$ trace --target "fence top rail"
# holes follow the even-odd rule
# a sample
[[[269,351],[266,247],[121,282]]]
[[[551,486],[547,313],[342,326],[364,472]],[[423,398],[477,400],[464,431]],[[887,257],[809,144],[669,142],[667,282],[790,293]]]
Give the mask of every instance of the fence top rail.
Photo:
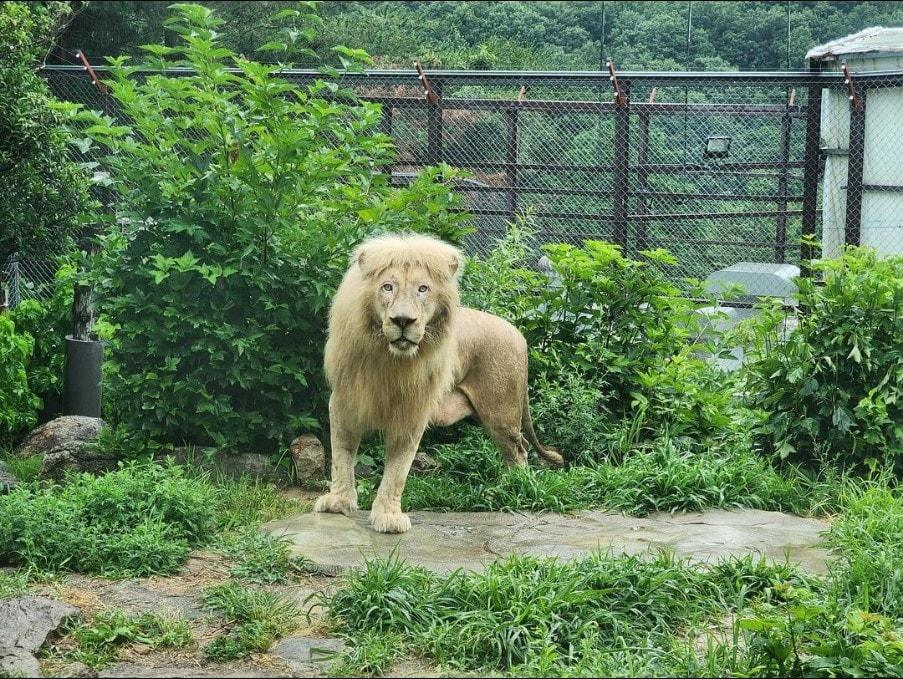
[[[843,84],[844,74],[840,71],[804,71],[690,71],[684,72],[662,71],[619,71],[618,78],[636,83],[673,84],[681,85],[688,84],[731,83],[739,85],[784,84]],[[606,72],[592,71],[483,71],[435,70],[429,72],[431,78],[460,84],[499,83],[517,84],[562,81],[572,84],[609,85],[609,76]],[[375,80],[405,82],[416,82],[418,77],[414,70],[394,70],[377,69],[361,72],[337,71],[342,78],[358,81]],[[854,72],[857,80],[903,80],[903,69],[899,70]],[[320,70],[283,68],[274,65],[274,70],[285,76],[302,79],[328,78]],[[174,75],[194,73],[192,68],[174,67],[164,70],[139,68],[134,72],[144,74],[168,73]],[[47,64],[40,69],[45,72],[84,72],[84,66]],[[96,72],[108,72],[110,67],[101,65],[93,67]],[[229,71],[240,72],[237,68],[230,68]]]

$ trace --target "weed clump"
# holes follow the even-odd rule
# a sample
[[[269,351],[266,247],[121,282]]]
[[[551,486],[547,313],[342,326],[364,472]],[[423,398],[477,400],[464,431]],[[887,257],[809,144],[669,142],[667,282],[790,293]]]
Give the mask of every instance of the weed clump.
[[[203,649],[208,660],[223,661],[238,659],[253,653],[267,651],[278,638],[293,631],[300,623],[302,613],[297,606],[273,593],[260,590],[246,589],[233,582],[206,588],[203,593],[204,602],[212,610],[218,612],[230,621],[231,627],[226,634],[219,636]]]

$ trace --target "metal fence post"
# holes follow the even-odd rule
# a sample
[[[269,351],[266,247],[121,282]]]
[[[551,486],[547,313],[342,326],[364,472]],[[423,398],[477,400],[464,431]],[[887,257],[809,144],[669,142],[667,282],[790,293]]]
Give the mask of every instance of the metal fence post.
[[[788,203],[787,198],[789,169],[787,164],[789,160],[792,122],[791,111],[794,101],[796,91],[792,88],[787,88],[787,111],[781,116],[779,151],[779,157],[781,165],[778,178],[778,200],[777,205],[778,213],[776,231],[775,262],[780,263],[786,262],[787,216]]]
[[[651,114],[647,111],[642,111],[638,114],[639,130],[637,153],[637,184],[639,192],[636,208],[637,219],[636,230],[636,246],[639,251],[647,248],[647,228],[648,220],[644,218],[646,211],[646,195],[648,191],[648,173],[645,167],[647,162],[650,120]]]
[[[808,89],[804,161],[803,197],[801,223],[801,237],[814,237],[817,220],[817,207],[818,187],[820,164],[819,159],[820,147],[822,86],[818,84],[811,84]],[[811,272],[805,261],[813,258],[812,247],[804,243],[801,248],[801,275],[808,276]],[[816,64],[813,60],[810,64],[810,71],[817,71]]]
[[[623,102],[615,108],[614,158],[613,169],[613,241],[620,246],[625,253],[627,248],[627,235],[629,200],[629,114],[630,81],[622,81]]]
[[[382,104],[381,118],[379,125],[379,132],[386,135],[392,139],[394,144],[393,131],[393,107],[391,103],[386,102]],[[387,167],[387,170],[390,176],[393,170],[393,164],[390,163]]]
[[[442,108],[443,82],[439,79],[430,81],[432,91],[437,95],[437,99],[435,103],[428,102],[427,107],[427,152],[428,164],[434,165],[443,161],[443,138],[442,127],[443,123]]]
[[[510,188],[508,192],[508,211],[510,221],[514,221],[518,207],[518,175],[517,171],[518,153],[518,124],[519,112],[515,107],[505,110],[506,130],[506,150],[505,161],[507,184]]]
[[[845,225],[845,245],[860,245],[863,184],[865,133],[865,118],[867,90],[863,87],[859,92],[860,105],[851,107],[850,118],[849,152]]]
[[[21,303],[20,274],[20,262],[14,258],[10,264],[10,280],[8,304],[9,308],[15,308]]]

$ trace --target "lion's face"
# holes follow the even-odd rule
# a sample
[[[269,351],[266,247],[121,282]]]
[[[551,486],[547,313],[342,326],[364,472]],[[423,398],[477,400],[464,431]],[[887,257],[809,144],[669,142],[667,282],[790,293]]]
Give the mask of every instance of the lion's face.
[[[381,324],[382,333],[392,354],[401,357],[415,357],[422,343],[430,340],[430,331],[443,311],[443,297],[441,287],[446,282],[435,280],[426,268],[415,266],[402,267],[391,267],[372,279],[375,284],[374,308]]]

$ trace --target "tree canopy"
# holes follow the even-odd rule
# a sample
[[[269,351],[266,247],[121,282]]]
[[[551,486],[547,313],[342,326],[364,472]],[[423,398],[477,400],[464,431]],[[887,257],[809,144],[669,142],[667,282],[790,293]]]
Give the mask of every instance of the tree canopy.
[[[601,57],[611,56],[622,69],[730,69],[753,70],[802,68],[805,52],[813,46],[870,26],[903,24],[903,2],[796,1],[636,2],[525,2],[413,1],[409,2],[322,2],[319,10],[325,21],[315,41],[320,46],[343,44],[368,51],[380,66],[409,67],[416,57],[434,67],[500,69],[598,69]],[[164,22],[169,1],[80,3],[75,18],[61,40],[61,46],[70,51],[81,49],[99,63],[105,55],[138,54],[138,45],[165,41]],[[202,3],[214,8],[225,21],[222,29],[224,42],[236,51],[252,57],[255,46],[266,41],[273,11],[298,3],[270,1],[250,3],[228,0]],[[687,47],[688,11],[692,10],[689,57]],[[60,51],[58,60],[72,59]]]

